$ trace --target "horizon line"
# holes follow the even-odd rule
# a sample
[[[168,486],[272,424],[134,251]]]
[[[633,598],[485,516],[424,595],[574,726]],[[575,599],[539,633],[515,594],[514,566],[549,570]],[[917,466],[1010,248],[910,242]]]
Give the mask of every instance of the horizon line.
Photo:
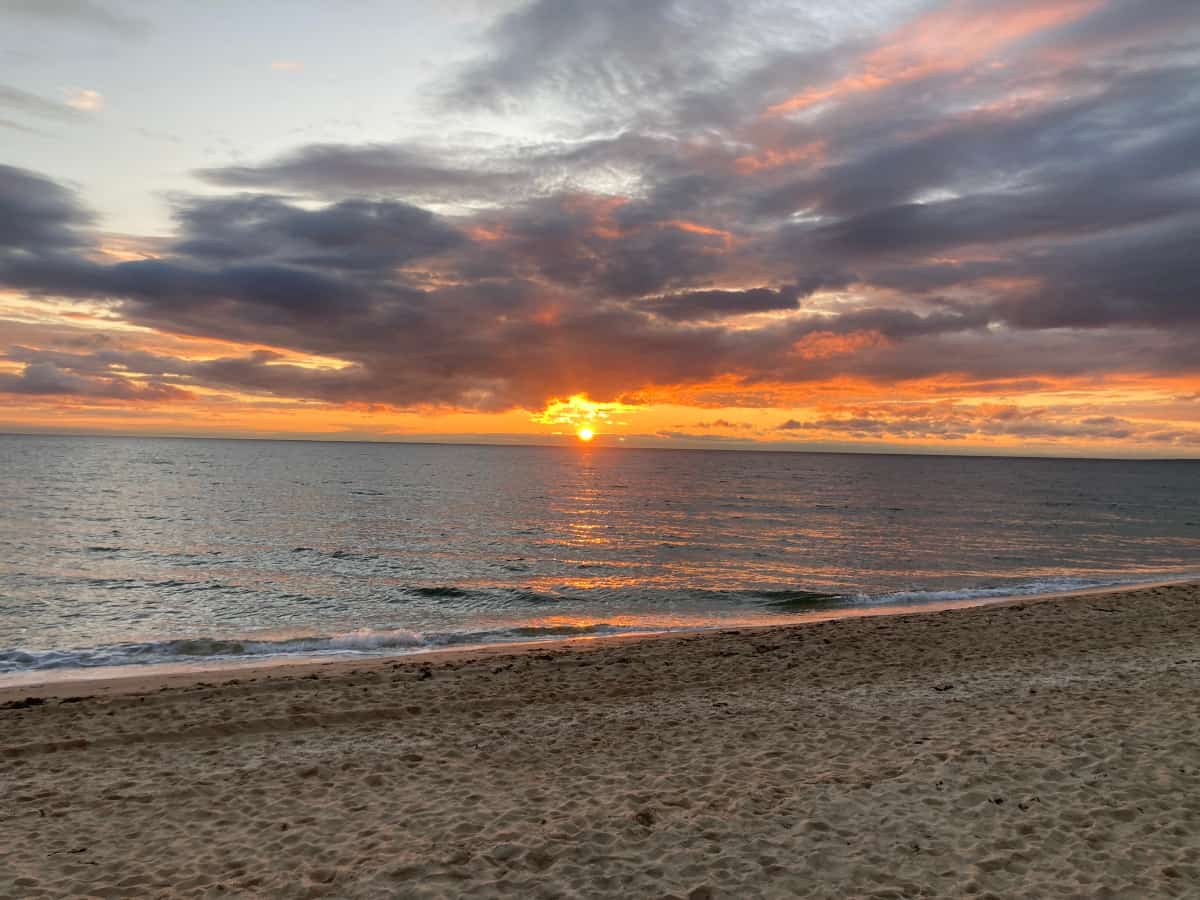
[[[178,434],[144,434],[123,432],[27,431],[0,430],[0,438],[11,437],[92,438],[138,440],[195,440],[332,444],[451,446],[497,448],[531,448],[593,450],[637,450],[687,452],[715,452],[870,456],[892,456],[1090,461],[1143,462],[1200,462],[1200,456],[1063,455],[1033,452],[1009,453],[984,449],[978,452],[953,452],[919,448],[909,449],[861,449],[847,448],[833,449],[814,447],[731,446],[629,445],[621,441],[593,441],[585,443],[568,439],[542,442],[523,441],[452,440],[389,438],[362,438]]]

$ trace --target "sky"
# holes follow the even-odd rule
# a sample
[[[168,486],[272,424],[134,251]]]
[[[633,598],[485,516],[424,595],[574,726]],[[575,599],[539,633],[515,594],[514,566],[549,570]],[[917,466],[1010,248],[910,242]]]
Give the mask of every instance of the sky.
[[[1195,0],[491,0],[203,3],[174,0],[0,0],[0,431],[393,440],[571,443],[587,427],[600,445],[1200,458],[1200,7]]]

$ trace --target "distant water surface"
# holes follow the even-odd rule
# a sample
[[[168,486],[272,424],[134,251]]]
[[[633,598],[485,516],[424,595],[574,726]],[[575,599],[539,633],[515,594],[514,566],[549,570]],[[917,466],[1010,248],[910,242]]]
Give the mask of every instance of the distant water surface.
[[[0,673],[313,653],[390,653],[458,644],[778,621],[894,605],[970,600],[1200,574],[1200,467],[1199,463],[641,450],[586,446],[562,448],[65,437],[0,436]]]

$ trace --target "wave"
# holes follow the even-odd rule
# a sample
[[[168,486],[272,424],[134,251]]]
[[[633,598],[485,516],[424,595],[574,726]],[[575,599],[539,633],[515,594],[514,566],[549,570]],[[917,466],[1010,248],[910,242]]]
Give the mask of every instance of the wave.
[[[0,672],[11,672],[198,661],[319,653],[362,653],[422,648],[426,644],[420,634],[405,630],[383,630],[362,629],[348,633],[276,640],[231,639],[206,637],[146,642],[131,642],[67,649],[36,650],[21,648],[0,648]]]
[[[401,589],[393,602],[404,603],[416,598],[447,601],[450,605],[494,609],[563,604],[592,606],[598,604],[620,612],[684,606],[699,612],[736,615],[739,610],[785,614],[829,609],[844,606],[877,606],[1001,599],[1148,583],[1187,576],[1176,573],[1105,578],[1068,576],[1051,576],[987,585],[957,588],[916,588],[893,591],[861,592],[842,592],[795,587],[720,590],[714,589],[648,589],[534,590],[508,587],[408,586]]]
[[[511,643],[574,637],[598,637],[638,633],[700,630],[715,623],[711,616],[704,625],[620,625],[603,621],[582,625],[519,625],[475,631],[420,632],[398,627],[357,629],[352,631],[274,639],[219,637],[199,637],[58,649],[0,648],[0,673],[95,668],[113,666],[231,661],[277,657],[348,657],[395,655],[451,647]],[[610,615],[626,614],[634,602],[669,605],[682,601],[697,612],[706,610],[727,625],[739,624],[738,612],[760,615],[765,611],[786,618],[844,607],[857,609],[896,606],[979,603],[1026,596],[1149,583],[1164,579],[1148,575],[1118,580],[1060,576],[965,588],[912,589],[868,594],[842,594],[798,588],[716,591],[712,590],[664,591],[654,598],[646,590],[602,592]],[[510,588],[463,588],[447,585],[405,587],[402,594],[410,600],[421,597],[469,608],[472,604],[534,606],[568,600],[599,600],[598,595],[544,593]]]
[[[79,648],[40,650],[20,648],[0,648],[0,673],[178,663],[235,661],[258,658],[326,656],[347,657],[392,655],[462,646],[525,642],[579,636],[602,636],[646,632],[647,628],[601,623],[587,625],[524,626],[471,632],[421,633],[404,629],[380,629],[362,628],[349,632],[271,640],[208,638],[177,639],[152,642],[131,642]],[[651,629],[657,631],[694,629],[669,627]]]
[[[874,605],[925,603],[943,603],[960,601],[1012,599],[1095,589],[1124,587],[1158,582],[1164,580],[1163,576],[1113,579],[1092,579],[1073,576],[1054,576],[1037,579],[1027,580],[1000,585],[952,589],[914,589],[875,594],[856,594],[856,602]]]
[[[446,605],[460,606],[467,608],[484,608],[493,609],[511,607],[551,605],[582,598],[586,592],[561,593],[554,591],[539,591],[522,587],[492,586],[461,587],[453,585],[409,585],[398,588],[396,594],[390,598],[391,602],[403,604],[414,599],[452,601]]]
[[[765,599],[764,606],[779,610],[786,610],[807,609],[839,603],[846,600],[845,595],[833,593],[804,590],[798,589],[786,590],[767,590],[754,592],[754,596]]]
[[[463,597],[468,595],[468,591],[461,588],[450,586],[420,586],[407,589],[409,592],[425,597],[437,597],[456,598]]]

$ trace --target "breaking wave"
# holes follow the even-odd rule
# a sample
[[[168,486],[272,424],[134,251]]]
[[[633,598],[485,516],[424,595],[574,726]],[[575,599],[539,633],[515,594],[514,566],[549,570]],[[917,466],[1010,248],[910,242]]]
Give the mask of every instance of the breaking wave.
[[[704,624],[636,625],[596,622],[584,625],[558,624],[517,624],[488,630],[427,632],[387,627],[275,639],[255,638],[204,637],[117,643],[61,649],[0,648],[0,674],[119,666],[231,661],[278,658],[389,656],[451,647],[530,642],[555,639],[702,630],[719,624],[710,617]],[[781,622],[804,617],[806,613],[836,614],[839,608],[856,610],[893,606],[982,604],[1012,598],[1152,582],[1161,578],[1099,580],[1070,577],[1051,577],[995,585],[956,589],[916,589],[873,594],[841,594],[796,588],[728,591],[668,591],[658,598],[659,605],[691,600],[710,610],[721,608],[719,627],[739,625],[739,612],[778,614]],[[495,607],[498,596],[511,605],[538,607],[579,597],[511,589],[432,586],[404,588],[405,595],[470,607],[473,603]],[[634,598],[618,592],[605,592],[614,615],[628,612]],[[639,591],[637,599],[646,604],[647,591]]]
[[[85,648],[38,650],[19,648],[0,648],[0,673],[209,661],[229,661],[259,658],[323,656],[343,657],[395,655],[449,647],[521,642],[580,636],[599,636],[646,632],[646,628],[598,623],[584,626],[527,626],[471,632],[424,634],[403,629],[379,629],[363,628],[344,633],[273,640],[203,638],[121,643]],[[656,628],[655,631],[687,629]]]

